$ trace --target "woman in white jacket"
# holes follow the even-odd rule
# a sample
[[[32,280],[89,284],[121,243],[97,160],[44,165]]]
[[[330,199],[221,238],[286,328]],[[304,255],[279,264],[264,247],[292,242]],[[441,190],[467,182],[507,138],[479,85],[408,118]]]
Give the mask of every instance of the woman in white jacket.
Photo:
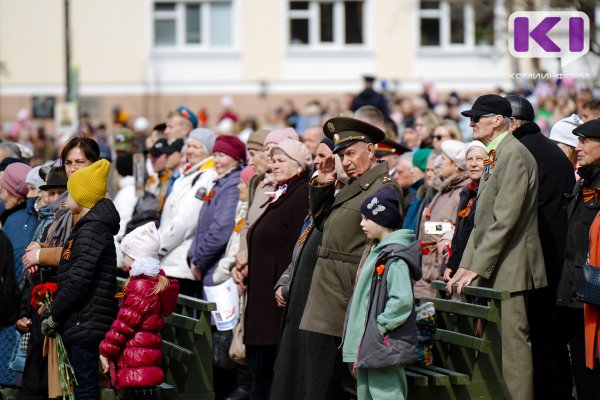
[[[211,130],[204,128],[198,128],[189,133],[184,152],[186,159],[186,163],[182,169],[180,177],[174,182],[172,190],[165,202],[161,218],[161,224],[158,232],[161,240],[161,248],[159,253],[162,257],[161,264],[167,276],[177,278],[180,283],[180,293],[188,295],[196,295],[196,289],[197,285],[187,263],[187,254],[196,231],[198,216],[205,199],[209,195],[217,175],[211,155],[216,136]]]

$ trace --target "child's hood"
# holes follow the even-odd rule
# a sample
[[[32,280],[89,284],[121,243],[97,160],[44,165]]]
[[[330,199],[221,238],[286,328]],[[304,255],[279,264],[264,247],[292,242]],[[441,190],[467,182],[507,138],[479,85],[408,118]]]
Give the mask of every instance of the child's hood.
[[[396,255],[401,257],[403,261],[407,264],[410,275],[414,282],[421,279],[422,275],[421,261],[422,253],[414,234],[412,230],[404,229],[400,229],[391,233],[380,243],[376,247],[376,251],[380,254],[391,251]]]

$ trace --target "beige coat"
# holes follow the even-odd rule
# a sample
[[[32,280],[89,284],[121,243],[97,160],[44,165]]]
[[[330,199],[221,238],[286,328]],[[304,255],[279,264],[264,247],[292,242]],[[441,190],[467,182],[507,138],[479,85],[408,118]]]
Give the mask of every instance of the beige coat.
[[[380,163],[360,177],[347,185],[334,197],[334,185],[318,186],[313,182],[310,186],[310,205],[316,227],[323,232],[323,239],[318,251],[318,258],[312,279],[311,286],[300,327],[302,329],[338,337],[342,336],[343,324],[348,302],[353,290],[357,270],[367,239],[360,227],[361,216],[360,207],[365,198],[385,186],[392,186],[398,190],[400,203],[402,205],[402,196],[400,187],[389,177],[386,163]]]
[[[538,233],[538,171],[535,159],[519,141],[509,133],[497,147],[494,169],[487,179],[485,173],[481,180],[477,196],[477,206],[473,229],[467,244],[460,266],[476,272],[480,277],[478,285],[513,292],[518,292],[547,286],[544,260]]]
[[[425,243],[436,243],[443,239],[452,240],[454,229],[456,222],[461,191],[470,181],[464,172],[443,184],[439,191],[425,209],[420,221],[418,236],[418,241]],[[415,283],[414,290],[414,297],[418,299],[425,297],[435,297],[436,291],[431,288],[431,281],[440,279],[439,268],[442,262],[442,255],[438,254],[436,244],[429,247],[431,253],[422,255],[422,268],[423,276],[421,280]],[[452,230],[443,234],[429,234],[425,233],[425,222],[450,222],[452,225]]]

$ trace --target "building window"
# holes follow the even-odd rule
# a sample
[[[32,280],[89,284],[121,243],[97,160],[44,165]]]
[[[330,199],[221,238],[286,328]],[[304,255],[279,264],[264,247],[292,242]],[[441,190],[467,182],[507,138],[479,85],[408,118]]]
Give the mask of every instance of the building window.
[[[154,48],[163,48],[195,49],[202,48],[227,48],[233,46],[232,33],[232,1],[210,0],[192,2],[157,2],[153,3]]]
[[[291,0],[289,4],[289,31],[288,42],[291,47],[326,48],[337,48],[357,46],[363,46],[365,42],[365,0],[323,0],[297,1]]]
[[[468,49],[477,46],[491,46],[495,44],[494,29],[494,14],[495,0],[421,0],[419,10],[419,34],[421,47],[439,47],[445,49]]]

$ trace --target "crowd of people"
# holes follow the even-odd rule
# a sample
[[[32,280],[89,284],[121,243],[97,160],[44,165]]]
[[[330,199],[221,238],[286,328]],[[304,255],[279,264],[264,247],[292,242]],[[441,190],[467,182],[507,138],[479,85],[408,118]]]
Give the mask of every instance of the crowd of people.
[[[600,228],[600,100],[572,81],[542,81],[530,89],[524,86],[511,95],[500,90],[469,99],[452,92],[444,98],[428,85],[420,96],[394,96],[374,90],[374,77],[365,77],[365,91],[343,103],[313,101],[298,113],[290,100],[268,115],[263,125],[237,117],[231,98],[224,98],[222,115],[211,125],[206,114],[181,105],[150,129],[147,120],[130,121],[126,112],[116,107],[113,134],[83,114],[79,133],[63,140],[34,129],[26,115],[0,142],[0,262],[5,305],[0,333],[0,386],[20,387],[23,400],[61,397],[47,351],[57,333],[63,338],[78,382],[73,391],[77,399],[99,399],[98,366],[109,375],[116,369],[113,383],[128,398],[157,399],[156,386],[163,381],[159,334],[164,318],[174,312],[178,293],[206,299],[205,290],[231,280],[237,286],[244,317],[225,337],[230,343],[240,334],[245,348],[245,364],[214,364],[214,387],[218,399],[410,399],[403,367],[417,361],[415,311],[421,299],[439,295],[430,282],[446,280],[449,298],[460,301],[465,286],[478,285],[510,292],[501,309],[503,396],[508,399],[600,399],[599,341],[600,337],[600,286],[593,279]],[[50,282],[59,284],[50,311],[31,301],[35,285]],[[121,296],[116,295],[118,274],[129,277]]]

